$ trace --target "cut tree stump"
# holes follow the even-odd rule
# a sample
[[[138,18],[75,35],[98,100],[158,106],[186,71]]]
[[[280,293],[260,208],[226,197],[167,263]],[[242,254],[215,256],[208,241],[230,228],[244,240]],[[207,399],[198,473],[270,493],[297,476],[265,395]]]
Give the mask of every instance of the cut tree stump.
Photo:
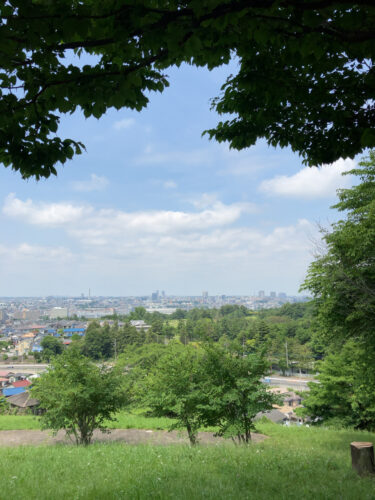
[[[375,474],[374,453],[373,442],[352,442],[350,446],[351,448],[352,468],[357,471],[359,475]]]

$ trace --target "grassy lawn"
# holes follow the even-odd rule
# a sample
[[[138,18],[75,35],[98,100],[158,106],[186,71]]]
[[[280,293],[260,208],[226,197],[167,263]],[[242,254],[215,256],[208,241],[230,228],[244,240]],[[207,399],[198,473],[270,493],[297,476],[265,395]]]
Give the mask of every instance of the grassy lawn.
[[[171,420],[166,418],[152,418],[146,417],[140,412],[129,413],[125,412],[120,412],[117,416],[117,421],[108,423],[108,428],[115,428],[126,429],[130,428],[158,430],[159,429],[167,429]],[[38,418],[31,415],[20,416],[16,415],[0,415],[0,430],[25,430],[40,429]]]
[[[2,473],[0,477],[0,499],[102,499],[146,499],[150,498],[165,499],[325,499],[375,499],[375,480],[358,477],[351,469],[349,445],[351,441],[375,441],[375,435],[365,432],[296,427],[289,428],[267,423],[259,423],[259,431],[271,437],[259,444],[242,447],[226,444],[191,448],[185,445],[163,446],[130,446],[117,443],[95,444],[86,448],[66,445],[31,447],[0,448],[0,460],[2,464]],[[140,415],[120,414],[117,427],[129,427],[154,429],[166,427],[167,419],[147,419]],[[0,420],[1,428],[12,428],[12,422],[24,428],[35,428],[36,420],[31,417],[20,417],[2,416]]]
[[[36,417],[27,415],[23,416],[5,415],[0,415],[0,430],[19,430],[40,429],[39,423]]]
[[[375,480],[360,478],[351,470],[349,444],[353,440],[375,440],[375,434],[305,428],[288,428],[262,423],[259,430],[271,436],[265,442],[247,447],[228,445],[190,447],[185,445],[165,446],[129,446],[118,444],[96,444],[85,448],[65,445],[36,447],[0,448],[2,471],[0,478],[0,499],[14,499],[116,499],[120,498],[133,499],[288,499],[375,499]]]
[[[160,430],[167,430],[173,420],[168,418],[146,417],[144,414],[144,410],[130,412],[119,412],[117,415],[117,421],[112,422],[108,422],[108,429],[137,429]],[[0,415],[0,430],[27,430],[40,429],[39,421],[37,417],[30,415],[21,416],[15,415]],[[208,428],[203,430],[214,432],[216,428]]]

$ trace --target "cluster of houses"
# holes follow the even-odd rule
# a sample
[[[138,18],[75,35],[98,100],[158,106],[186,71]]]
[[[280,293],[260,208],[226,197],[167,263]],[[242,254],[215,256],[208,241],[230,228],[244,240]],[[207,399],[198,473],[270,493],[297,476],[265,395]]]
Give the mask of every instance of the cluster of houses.
[[[9,357],[16,357],[21,358],[30,354],[42,352],[41,342],[45,336],[53,336],[62,339],[63,345],[69,345],[72,341],[73,335],[84,336],[89,322],[84,322],[68,320],[62,321],[49,322],[44,324],[37,324],[21,321],[15,322],[11,325],[5,325],[0,328],[0,341],[10,342],[9,348],[2,348],[2,354],[6,354]],[[129,323],[139,331],[147,331],[151,326],[147,324],[142,320],[133,320]],[[100,321],[101,327],[104,323],[113,324],[113,321]],[[121,327],[124,323],[117,323]]]
[[[67,321],[61,321],[57,322],[44,324],[34,324],[27,322],[20,322],[17,324],[3,326],[0,331],[0,340],[11,343],[7,349],[3,348],[3,354],[14,357],[23,357],[29,354],[37,353],[42,351],[41,342],[45,336],[53,336],[62,338],[64,344],[68,345],[71,341],[71,337],[75,334],[82,336],[84,335],[87,327],[87,323]]]
[[[7,371],[0,371],[0,395],[6,398],[6,400],[10,407],[18,413],[26,413],[30,411],[35,413],[39,402],[31,397],[29,390],[31,387],[34,379],[40,375],[24,372],[16,372],[5,370]]]
[[[275,404],[272,410],[258,413],[256,417],[258,419],[264,416],[268,419],[275,423],[287,425],[294,424],[301,425],[306,422],[295,413],[295,409],[302,406],[303,397],[290,390],[278,387],[268,388],[268,391],[281,396],[281,404],[277,405]]]

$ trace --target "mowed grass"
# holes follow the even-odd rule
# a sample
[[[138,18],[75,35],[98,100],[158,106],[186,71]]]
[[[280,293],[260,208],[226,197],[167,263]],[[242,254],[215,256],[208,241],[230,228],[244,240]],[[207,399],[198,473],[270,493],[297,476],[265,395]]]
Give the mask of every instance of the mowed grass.
[[[134,446],[117,443],[97,444],[86,447],[77,447],[73,445],[7,447],[0,448],[0,460],[3,468],[0,477],[0,499],[150,499],[299,499],[375,499],[375,479],[361,478],[351,470],[349,445],[351,441],[375,441],[375,435],[363,432],[296,427],[289,428],[271,424],[260,423],[259,431],[271,437],[263,442],[245,447],[224,444],[191,448],[187,445],[159,446],[138,445]]]
[[[135,429],[158,430],[168,430],[174,420],[169,418],[149,417],[145,416],[145,410],[136,410],[133,412],[119,412],[116,416],[116,420],[107,422],[107,427],[110,429]],[[22,416],[16,415],[0,415],[0,430],[36,430],[41,429],[38,417],[31,415],[26,415]],[[201,429],[214,432],[217,429],[213,428]]]
[[[21,415],[0,415],[0,430],[25,430],[40,429],[40,425],[36,417],[29,415],[19,416]]]
[[[66,499],[116,499],[120,498],[133,499],[248,499],[375,499],[375,481],[368,478],[359,478],[351,469],[350,462],[349,443],[354,440],[375,440],[374,434],[305,428],[283,428],[275,425],[261,424],[260,429],[271,437],[262,443],[245,447],[237,447],[232,445],[200,446],[193,448],[184,445],[166,446],[128,446],[117,443],[109,444],[95,444],[88,447],[55,446],[0,448],[2,471],[0,478],[0,499]]]
[[[136,411],[133,413],[125,412],[121,412],[116,415],[117,420],[113,422],[108,422],[108,428],[112,428],[127,429],[131,428],[156,430],[163,429],[168,429],[172,419],[164,418],[145,417],[144,411]],[[39,418],[32,415],[26,415],[22,416],[16,415],[0,415],[0,430],[29,430],[40,429]]]

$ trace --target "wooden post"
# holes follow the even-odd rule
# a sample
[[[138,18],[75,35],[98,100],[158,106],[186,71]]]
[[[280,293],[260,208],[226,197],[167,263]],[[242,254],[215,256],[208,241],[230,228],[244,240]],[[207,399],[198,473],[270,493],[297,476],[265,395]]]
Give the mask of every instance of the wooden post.
[[[352,468],[357,471],[358,475],[375,474],[374,453],[373,443],[369,442],[351,442],[351,448]]]

